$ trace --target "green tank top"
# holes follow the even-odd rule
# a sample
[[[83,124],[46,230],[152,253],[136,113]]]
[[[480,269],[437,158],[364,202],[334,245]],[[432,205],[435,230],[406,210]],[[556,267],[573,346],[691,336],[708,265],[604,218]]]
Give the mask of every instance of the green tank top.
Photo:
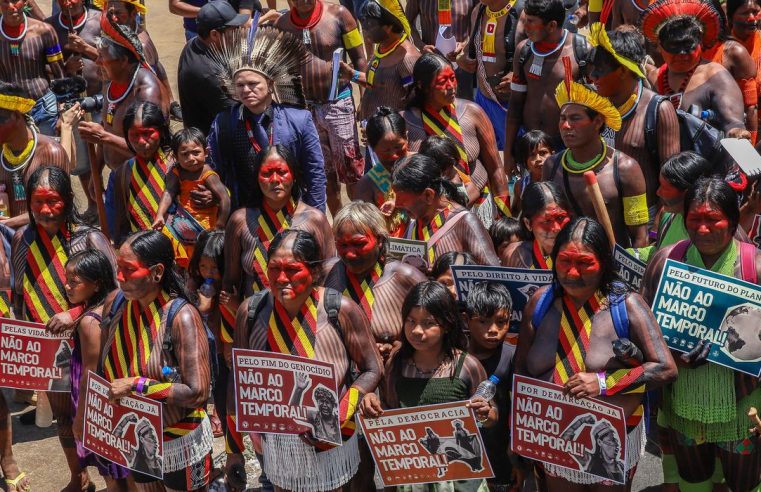
[[[466,400],[470,397],[469,384],[459,377],[467,354],[462,352],[457,361],[453,377],[420,378],[400,377],[395,384],[395,388],[399,401],[400,408],[405,408],[426,405]]]

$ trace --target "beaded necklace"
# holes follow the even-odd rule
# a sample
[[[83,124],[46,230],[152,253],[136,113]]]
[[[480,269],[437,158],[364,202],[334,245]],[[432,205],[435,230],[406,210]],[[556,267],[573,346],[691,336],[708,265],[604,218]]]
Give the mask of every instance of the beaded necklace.
[[[564,169],[569,172],[575,174],[580,174],[595,168],[607,157],[607,145],[604,139],[601,138],[602,152],[594,157],[592,160],[584,162],[578,162],[573,159],[570,149],[566,149],[563,153],[561,159],[561,163]]]
[[[21,31],[17,36],[11,36],[5,32],[3,21],[3,16],[0,15],[0,33],[3,37],[9,41],[10,47],[10,52],[12,56],[20,56],[20,45],[28,29],[28,20],[26,14],[22,14],[24,19],[23,29]]]
[[[542,76],[543,66],[545,58],[559,51],[565,44],[568,35],[568,31],[564,29],[563,31],[563,35],[559,43],[555,47],[544,53],[539,53],[535,47],[536,43],[530,43],[530,48],[533,55],[532,65],[529,68],[529,75],[535,78],[539,78]]]

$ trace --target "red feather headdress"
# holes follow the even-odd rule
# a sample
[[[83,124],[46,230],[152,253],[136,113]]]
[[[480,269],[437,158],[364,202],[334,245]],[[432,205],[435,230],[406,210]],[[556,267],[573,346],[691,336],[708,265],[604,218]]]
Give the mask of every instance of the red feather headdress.
[[[105,11],[101,16],[101,20],[100,24],[102,36],[133,53],[140,63],[146,65],[142,45],[136,33],[127,26],[116,23]]]
[[[647,8],[642,15],[641,24],[643,34],[653,43],[658,43],[658,33],[665,23],[674,18],[686,16],[695,18],[702,25],[702,46],[708,47],[714,44],[722,30],[721,20],[719,14],[709,2],[697,0],[660,0]]]

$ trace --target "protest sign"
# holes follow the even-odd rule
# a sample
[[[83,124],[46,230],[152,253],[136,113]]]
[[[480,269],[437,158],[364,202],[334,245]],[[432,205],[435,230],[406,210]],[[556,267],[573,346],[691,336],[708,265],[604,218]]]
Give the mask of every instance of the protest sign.
[[[524,308],[533,294],[541,287],[551,283],[553,278],[551,270],[525,269],[491,266],[451,265],[452,274],[459,300],[465,301],[472,286],[481,281],[493,281],[504,285],[508,288],[513,302],[510,327],[506,340],[514,344],[517,343],[517,338],[520,328]]]
[[[233,368],[236,409],[236,429],[241,432],[258,432],[280,434],[299,434],[309,431],[315,439],[335,444],[342,444],[338,412],[339,408],[333,364],[301,357],[278,353],[240,349],[233,349]]]
[[[404,259],[405,256],[417,256],[422,258],[426,258],[426,251],[427,249],[425,241],[415,240],[400,238],[389,238],[388,242],[387,253],[390,257],[400,260]]]
[[[385,410],[383,416],[373,419],[360,417],[360,422],[381,479],[386,487],[454,480],[484,479],[494,477],[473,413],[465,401],[457,402],[391,410]]]
[[[73,343],[70,332],[62,334],[53,334],[46,330],[44,324],[28,322],[6,318],[0,318],[0,387],[59,392],[69,392],[71,388],[70,375],[71,354],[73,349]]]
[[[85,404],[83,443],[85,448],[108,460],[137,472],[161,479],[163,475],[163,448],[162,403],[140,396],[121,397],[116,403],[110,403],[108,396],[110,383],[93,372],[87,374],[87,393],[80,396],[80,404]]]
[[[521,456],[592,475],[621,484],[625,483],[626,424],[623,409],[596,399],[576,398],[564,394],[562,386],[522,376],[516,375],[513,381],[513,402],[511,416],[511,449]]]
[[[646,264],[622,247],[616,244],[614,251],[614,260],[617,270],[618,276],[635,291],[639,291],[646,267]]]
[[[706,360],[757,377],[761,374],[761,287],[745,281],[691,266],[670,259],[665,262],[653,303],[653,312],[669,347],[680,352],[690,352],[701,339],[712,344]]]

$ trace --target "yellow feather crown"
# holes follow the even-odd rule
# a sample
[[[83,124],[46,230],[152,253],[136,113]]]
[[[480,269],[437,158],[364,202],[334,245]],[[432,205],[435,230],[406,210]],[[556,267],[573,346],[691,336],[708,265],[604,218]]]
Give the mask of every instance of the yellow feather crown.
[[[555,96],[558,106],[562,107],[567,104],[578,104],[589,108],[597,112],[603,116],[606,125],[614,131],[620,130],[622,123],[621,116],[619,112],[607,98],[603,97],[579,83],[575,82],[570,82],[570,96],[566,86],[566,82],[562,80],[557,87],[555,92]]]
[[[0,109],[11,111],[17,111],[23,113],[28,113],[36,103],[36,101],[32,99],[19,96],[13,96],[0,94]]]
[[[644,79],[645,75],[640,66],[633,61],[617,53],[611,43],[604,25],[602,23],[596,22],[590,28],[588,39],[591,45],[597,47],[601,47],[611,55],[622,65],[642,79]]]

